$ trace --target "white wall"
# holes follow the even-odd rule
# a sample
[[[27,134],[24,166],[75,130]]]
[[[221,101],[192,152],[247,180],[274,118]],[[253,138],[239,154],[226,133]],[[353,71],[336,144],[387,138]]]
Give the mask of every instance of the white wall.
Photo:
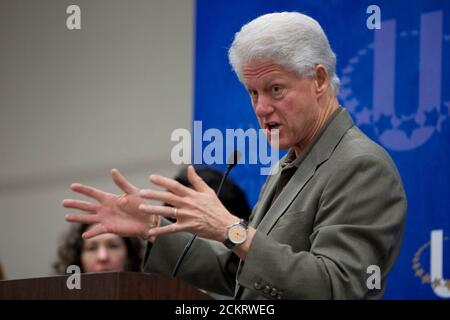
[[[169,137],[174,128],[190,128],[192,104],[193,27],[194,21],[193,0],[117,0],[75,1],[45,0],[35,1],[1,0],[0,5],[0,260],[8,279],[51,275],[51,264],[56,257],[57,241],[69,225],[62,219],[68,211],[60,206],[63,198],[75,196],[68,187],[75,181],[93,185],[113,192],[117,191],[110,179],[110,168],[117,167],[133,182],[141,187],[148,186],[147,177],[152,171],[171,176],[179,169],[170,162],[170,151],[174,144]],[[78,4],[81,8],[81,30],[69,31],[66,27],[66,9],[69,4]]]

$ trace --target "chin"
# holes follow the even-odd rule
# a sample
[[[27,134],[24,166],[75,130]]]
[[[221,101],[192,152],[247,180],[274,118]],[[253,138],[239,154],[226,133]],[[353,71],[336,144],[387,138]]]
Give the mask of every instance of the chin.
[[[292,144],[286,141],[280,140],[279,139],[278,146],[277,146],[273,144],[270,138],[269,137],[269,142],[272,149],[285,150],[287,150],[291,148]]]
[[[111,268],[102,268],[97,271],[98,272],[115,272],[119,270],[112,268]]]

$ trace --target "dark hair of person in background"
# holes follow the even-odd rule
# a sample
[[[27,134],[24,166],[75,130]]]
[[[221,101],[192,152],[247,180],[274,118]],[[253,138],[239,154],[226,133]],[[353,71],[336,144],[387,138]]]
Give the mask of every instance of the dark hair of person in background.
[[[245,194],[241,188],[234,182],[228,176],[223,185],[219,198],[225,207],[232,213],[240,218],[248,219],[251,213],[251,209],[249,205]],[[208,166],[194,166],[197,173],[216,193],[224,174],[218,170]],[[177,175],[174,179],[186,186],[192,187],[187,178],[187,167],[184,167]]]
[[[84,240],[82,236],[89,226],[80,224],[74,224],[67,234],[58,250],[58,260],[53,265],[53,269],[59,274],[66,274],[67,267],[71,265],[76,265],[80,267],[81,272],[85,272],[81,259],[83,250]],[[121,237],[125,244],[127,255],[126,271],[133,272],[137,272],[141,271],[142,257],[142,245],[140,240],[136,238]]]

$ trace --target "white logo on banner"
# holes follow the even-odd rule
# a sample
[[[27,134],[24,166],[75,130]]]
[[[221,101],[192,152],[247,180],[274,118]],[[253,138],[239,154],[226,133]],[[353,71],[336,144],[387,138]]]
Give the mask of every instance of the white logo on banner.
[[[446,242],[449,238],[443,236],[443,230],[433,230],[431,233],[431,240],[420,247],[416,252],[412,261],[412,267],[415,272],[415,276],[421,278],[422,284],[430,283],[433,291],[436,295],[442,298],[450,298],[450,279],[445,279],[443,273],[444,261],[443,257],[444,239]],[[427,273],[425,269],[421,264],[420,260],[423,253],[430,246],[430,273]]]
[[[370,44],[365,48],[358,50],[356,55],[349,59],[348,63],[342,70],[340,97],[344,105],[354,117],[357,125],[367,125],[372,126],[379,142],[391,150],[402,151],[410,150],[419,147],[430,139],[434,133],[442,131],[442,125],[450,116],[450,101],[441,102],[442,74],[442,63],[443,45],[450,44],[450,35],[443,35],[443,11],[435,11],[421,14],[420,30],[415,30],[398,32],[396,20],[389,20],[383,21],[380,29],[374,31],[374,43]],[[409,36],[412,40],[420,36],[419,54],[418,105],[415,114],[397,116],[395,111],[396,45],[398,39],[407,39]],[[370,95],[374,97],[371,101],[360,92],[354,92],[352,85],[360,80],[357,76],[358,71],[353,78],[353,71],[368,64],[373,64],[373,89]],[[373,51],[373,63],[369,58]]]

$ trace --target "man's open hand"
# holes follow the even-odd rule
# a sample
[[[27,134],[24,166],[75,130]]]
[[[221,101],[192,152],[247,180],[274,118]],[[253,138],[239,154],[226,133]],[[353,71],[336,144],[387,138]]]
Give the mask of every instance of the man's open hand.
[[[150,182],[166,189],[168,191],[159,191],[148,189],[141,190],[140,195],[145,198],[160,201],[171,206],[139,205],[142,212],[152,215],[175,218],[176,222],[166,226],[149,229],[148,236],[156,236],[164,234],[185,231],[192,233],[198,236],[223,242],[226,238],[227,227],[240,219],[232,215],[223,205],[215,193],[203,180],[195,171],[193,167],[189,165],[188,170],[188,179],[193,188],[187,187],[172,179],[157,175],[150,176]]]
[[[120,195],[108,193],[83,184],[75,183],[71,185],[71,189],[76,192],[80,193],[96,200],[99,203],[91,203],[86,201],[70,199],[66,199],[62,202],[64,207],[78,209],[86,212],[89,214],[69,214],[64,218],[68,221],[94,225],[83,234],[83,238],[87,239],[105,233],[112,233],[124,236],[132,236],[139,237],[146,240],[149,239],[148,234],[149,230],[158,225],[159,217],[154,215],[150,215],[140,210],[139,207],[144,201],[140,196],[139,189],[132,185],[122,176],[118,170],[113,169],[112,174],[113,182],[125,193]]]

